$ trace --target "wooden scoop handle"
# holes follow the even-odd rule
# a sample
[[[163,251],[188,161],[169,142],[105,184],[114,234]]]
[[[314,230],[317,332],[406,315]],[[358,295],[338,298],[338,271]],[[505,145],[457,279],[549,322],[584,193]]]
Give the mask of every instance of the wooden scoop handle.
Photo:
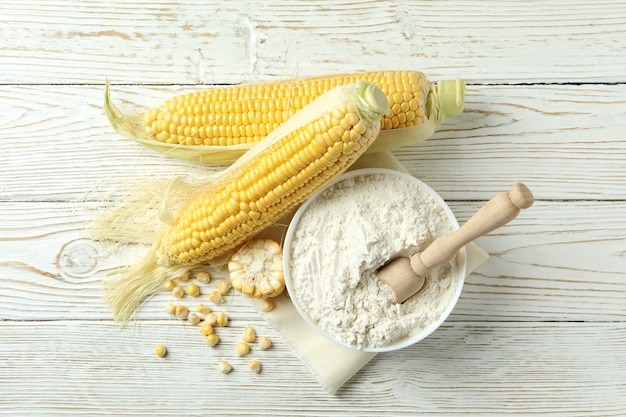
[[[431,269],[453,258],[458,251],[464,246],[478,237],[487,234],[497,228],[506,224],[515,218],[521,210],[530,207],[534,201],[533,193],[523,184],[517,183],[511,187],[508,193],[502,193],[496,196],[489,201],[456,231],[448,235],[440,237],[433,241],[426,249],[411,256],[410,261],[411,267],[416,274],[423,277],[429,274]]]

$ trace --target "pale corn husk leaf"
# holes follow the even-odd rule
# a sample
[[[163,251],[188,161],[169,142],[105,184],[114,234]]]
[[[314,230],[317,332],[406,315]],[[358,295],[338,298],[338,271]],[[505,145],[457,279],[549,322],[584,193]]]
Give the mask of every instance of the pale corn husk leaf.
[[[184,145],[166,143],[134,136],[126,136],[147,148],[160,153],[166,156],[185,161],[223,165],[230,165],[258,143],[250,143],[226,146]],[[406,128],[381,131],[377,139],[366,152],[368,153],[379,152],[417,144],[426,140],[434,134],[437,124],[430,120],[426,123]]]

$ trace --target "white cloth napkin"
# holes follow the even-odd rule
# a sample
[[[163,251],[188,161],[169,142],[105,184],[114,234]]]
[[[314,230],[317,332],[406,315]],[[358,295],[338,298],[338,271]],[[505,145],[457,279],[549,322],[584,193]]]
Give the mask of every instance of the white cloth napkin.
[[[289,345],[305,365],[328,392],[333,394],[374,357],[376,353],[359,351],[339,345],[330,341],[311,328],[300,316],[287,294],[283,294],[273,299],[276,303],[275,309],[270,312],[264,312],[260,310],[261,302],[253,299],[253,305],[270,325]],[[350,169],[372,167],[387,168],[407,172],[404,166],[388,151],[374,154],[368,154],[362,157]],[[466,245],[467,261],[467,275],[488,258],[488,254],[474,243]],[[289,220],[287,219],[269,230],[267,236],[283,236]]]

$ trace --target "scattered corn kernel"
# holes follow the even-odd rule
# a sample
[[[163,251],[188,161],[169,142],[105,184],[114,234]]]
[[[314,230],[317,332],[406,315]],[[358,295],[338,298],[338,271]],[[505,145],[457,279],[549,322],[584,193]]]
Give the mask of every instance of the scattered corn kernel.
[[[211,292],[208,297],[209,301],[210,301],[215,304],[221,304],[225,301],[223,295],[217,290],[215,290]]]
[[[206,342],[209,347],[214,347],[219,341],[219,337],[215,334],[213,333],[206,336]]]
[[[211,282],[212,279],[210,274],[206,271],[199,271],[196,275],[196,280],[201,283],[206,284],[210,282]]]
[[[243,339],[245,343],[246,342],[250,343],[255,341],[256,339],[256,334],[253,328],[249,325],[245,328],[243,335]]]
[[[217,314],[212,312],[205,316],[204,323],[212,325],[215,325],[217,322]]]
[[[172,293],[174,297],[178,298],[182,298],[185,296],[185,292],[184,289],[178,286],[176,286],[172,289]]]
[[[189,312],[187,319],[190,325],[195,325],[199,324],[201,320],[200,316],[199,315],[193,312],[191,312],[190,314]]]
[[[255,360],[251,360],[249,363],[249,366],[250,370],[256,374],[259,374],[261,370],[261,365],[259,361]]]
[[[275,302],[271,299],[268,298],[264,299],[261,306],[261,310],[265,312],[267,312],[272,311],[275,307]]]
[[[205,315],[211,313],[212,311],[210,307],[204,304],[200,303],[200,305],[199,303],[196,310],[200,313]]]
[[[165,310],[168,314],[173,315],[176,313],[176,305],[171,303],[170,303],[165,306]]]
[[[185,282],[189,280],[190,276],[189,272],[185,272],[183,273],[182,273],[176,277],[176,280],[180,282]]]
[[[231,285],[227,280],[223,279],[220,279],[217,286],[217,291],[222,295],[227,295],[231,288]]]
[[[169,279],[163,283],[163,289],[167,291],[169,291],[173,290],[176,285],[176,284],[173,280]]]
[[[250,349],[249,345],[245,342],[241,341],[237,343],[236,348],[236,352],[239,356],[243,356],[249,353]]]
[[[186,290],[187,294],[192,297],[195,297],[199,295],[200,293],[199,287],[195,284],[194,283],[190,283],[187,287]]]
[[[218,365],[220,374],[227,374],[231,372],[232,370],[233,369],[231,364],[224,360],[221,360]]]
[[[183,319],[187,318],[189,311],[187,307],[183,305],[177,305],[176,307],[175,314],[177,318],[182,320]]]
[[[203,323],[199,328],[200,333],[205,336],[208,336],[214,333],[214,330],[212,325],[207,323]]]
[[[157,356],[162,357],[166,356],[167,352],[167,348],[163,345],[161,344],[157,344],[155,348],[155,352]]]
[[[229,319],[227,314],[224,312],[218,312],[216,316],[216,320],[215,325],[222,327],[227,326],[228,322]]]
[[[258,341],[259,348],[262,350],[265,350],[271,347],[273,345],[272,344],[271,340],[267,337],[265,336],[261,336]]]

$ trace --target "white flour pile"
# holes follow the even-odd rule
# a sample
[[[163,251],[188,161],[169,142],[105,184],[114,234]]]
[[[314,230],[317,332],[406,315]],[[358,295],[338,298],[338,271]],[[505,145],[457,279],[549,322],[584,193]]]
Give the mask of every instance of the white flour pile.
[[[391,289],[377,278],[375,271],[400,250],[416,251],[424,248],[437,237],[451,232],[453,227],[439,202],[416,184],[394,175],[368,174],[347,179],[326,190],[302,215],[293,238],[290,267],[296,299],[301,308],[321,329],[345,343],[362,349],[382,347],[418,328],[424,328],[438,319],[451,301],[458,285],[457,259],[433,270],[421,291],[402,304],[394,304]]]

